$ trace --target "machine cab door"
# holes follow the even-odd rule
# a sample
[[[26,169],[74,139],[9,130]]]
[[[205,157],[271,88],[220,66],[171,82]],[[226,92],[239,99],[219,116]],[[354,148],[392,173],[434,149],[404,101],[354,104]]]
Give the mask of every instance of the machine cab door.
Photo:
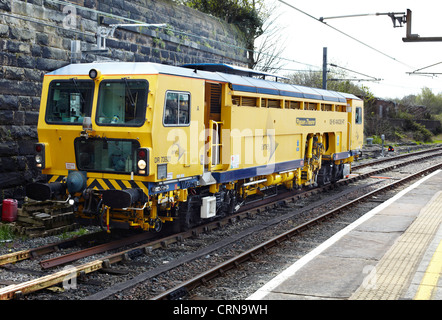
[[[209,82],[207,81],[205,85],[205,114],[204,123],[206,130],[205,152],[206,154],[205,171],[212,171],[222,169],[221,159],[222,151],[222,143],[221,139],[222,135],[221,133],[223,122],[221,118],[222,92],[223,88],[221,83]]]

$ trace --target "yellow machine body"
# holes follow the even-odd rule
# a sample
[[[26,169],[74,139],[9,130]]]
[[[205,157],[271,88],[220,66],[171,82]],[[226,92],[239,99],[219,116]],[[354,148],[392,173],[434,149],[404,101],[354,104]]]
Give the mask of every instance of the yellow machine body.
[[[331,183],[340,179],[350,172],[350,164],[359,156],[363,141],[363,101],[352,95],[301,87],[254,78],[249,75],[224,73],[216,70],[201,70],[197,67],[183,68],[146,63],[113,63],[69,65],[44,76],[38,127],[39,141],[36,145],[36,164],[48,178],[43,196],[39,190],[40,184],[29,188],[31,196],[38,199],[54,195],[52,184],[58,184],[66,188],[66,193],[58,196],[73,201],[78,217],[84,219],[94,219],[107,228],[113,224],[159,230],[164,222],[178,220],[190,227],[195,221],[219,216],[221,212],[234,212],[248,197],[259,195],[267,190],[280,186],[290,189],[307,185]]]

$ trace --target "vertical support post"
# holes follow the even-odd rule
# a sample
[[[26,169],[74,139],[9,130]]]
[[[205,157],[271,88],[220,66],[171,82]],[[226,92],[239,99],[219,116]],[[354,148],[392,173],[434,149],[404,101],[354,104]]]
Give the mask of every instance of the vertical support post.
[[[71,40],[71,63],[73,64],[82,62],[81,61],[82,54],[81,49],[81,41],[79,40]]]
[[[110,233],[110,207],[105,206],[106,210],[106,221],[107,233]]]
[[[406,22],[407,26],[406,27],[406,38],[411,38],[412,36],[411,32],[412,24],[412,13],[410,9],[407,9]]]
[[[327,47],[324,47],[323,50],[323,84],[322,88],[326,90],[327,90]]]

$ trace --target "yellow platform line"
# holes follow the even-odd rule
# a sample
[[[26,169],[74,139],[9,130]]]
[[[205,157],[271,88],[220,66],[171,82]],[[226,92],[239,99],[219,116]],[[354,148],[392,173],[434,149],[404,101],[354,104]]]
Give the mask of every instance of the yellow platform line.
[[[415,220],[393,245],[390,249],[378,263],[376,267],[376,287],[366,287],[362,284],[358,290],[349,298],[352,300],[396,300],[400,298],[403,292],[407,287],[411,278],[414,274],[416,266],[427,248],[442,222],[442,191],[438,191],[433,197],[428,204],[423,207]],[[434,278],[429,282],[434,283]],[[428,278],[431,278],[429,273]]]
[[[440,275],[442,271],[442,240],[438,246],[426,270],[423,278],[420,284],[416,294],[413,300],[430,300],[434,292],[436,287],[439,280]]]

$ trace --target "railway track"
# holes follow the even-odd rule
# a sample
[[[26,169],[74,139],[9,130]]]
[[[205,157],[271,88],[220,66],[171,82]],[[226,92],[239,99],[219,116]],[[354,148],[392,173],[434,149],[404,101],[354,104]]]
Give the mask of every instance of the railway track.
[[[198,234],[222,227],[229,222],[226,220],[215,222],[195,229],[185,233],[174,235],[153,241],[150,241],[145,244],[113,254],[105,256],[100,259],[78,265],[73,269],[59,271],[40,278],[23,283],[9,286],[0,290],[0,299],[11,299],[66,281],[67,277],[76,277],[100,270],[107,269],[118,262],[130,260],[138,256],[148,253],[157,248],[163,248],[167,247],[173,243],[180,243],[186,238],[191,238]],[[133,281],[120,284],[119,287],[111,288],[91,296],[92,299],[99,299],[108,297],[116,292],[129,288],[135,285],[137,281],[142,281],[156,276],[181,264],[196,258],[197,255],[206,254],[216,249],[215,245],[205,250],[173,262],[159,268],[148,271],[137,277]],[[269,209],[276,203],[281,203],[289,201],[295,201],[316,193],[321,192],[321,189],[314,189],[306,192],[293,192],[280,197],[271,199],[272,203],[267,203],[253,209],[246,208],[241,212],[229,219],[242,219],[246,217],[253,217],[257,212]],[[7,261],[11,263],[17,262],[23,259],[27,259],[58,250],[61,247],[66,244],[59,243],[57,247],[52,245],[46,247],[8,255],[8,258],[1,256],[0,261]],[[347,179],[341,182],[337,185],[343,185],[384,172],[398,168],[399,164],[394,165]],[[238,265],[239,261],[246,260],[257,254],[252,252],[249,254],[244,253],[238,258],[218,268],[213,274],[226,272],[229,265]],[[175,288],[168,293],[164,293],[164,297],[171,298],[170,294],[179,296],[183,289]],[[203,283],[213,276],[206,274],[195,282],[201,281]],[[75,258],[70,257],[71,260],[62,260],[67,257],[61,259],[61,264],[75,262]],[[417,159],[411,160],[411,162],[422,161],[420,154]],[[271,243],[265,243],[262,248],[269,248]],[[46,260],[41,266],[49,266]],[[325,186],[322,189],[328,189],[332,186]],[[435,153],[433,151],[429,158],[433,157]],[[107,251],[104,246],[100,250]],[[277,242],[282,240],[274,240]]]
[[[152,300],[176,300],[188,295],[190,291],[220,276],[224,276],[226,272],[239,266],[248,261],[255,259],[259,255],[267,252],[275,246],[279,246],[283,242],[289,240],[303,232],[304,230],[332,217],[350,208],[355,205],[389,190],[393,189],[419,177],[427,174],[442,168],[442,163],[408,176],[402,179],[381,187],[362,196],[348,202],[319,216],[291,229],[268,240],[204,272],[181,284],[166,291],[152,298]]]

